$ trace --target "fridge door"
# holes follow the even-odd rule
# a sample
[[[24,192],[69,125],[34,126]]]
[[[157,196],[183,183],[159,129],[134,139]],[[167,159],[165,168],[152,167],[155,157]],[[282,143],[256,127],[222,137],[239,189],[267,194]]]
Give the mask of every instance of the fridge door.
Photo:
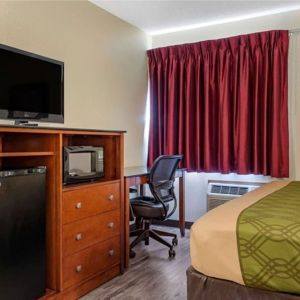
[[[45,294],[45,214],[46,168],[36,168],[34,169],[4,171],[0,172],[0,298],[7,300],[32,300],[37,299]]]

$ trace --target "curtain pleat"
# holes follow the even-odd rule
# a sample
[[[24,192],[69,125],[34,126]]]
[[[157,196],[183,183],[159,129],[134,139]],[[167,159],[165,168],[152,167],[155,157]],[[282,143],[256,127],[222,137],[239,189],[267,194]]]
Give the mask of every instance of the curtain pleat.
[[[152,164],[156,157],[163,154],[183,154],[184,158],[181,166],[196,172],[213,172],[247,174],[261,174],[276,177],[288,177],[289,173],[287,74],[288,50],[288,31],[277,30],[196,43],[154,49],[148,51],[150,82],[150,123],[148,165]]]

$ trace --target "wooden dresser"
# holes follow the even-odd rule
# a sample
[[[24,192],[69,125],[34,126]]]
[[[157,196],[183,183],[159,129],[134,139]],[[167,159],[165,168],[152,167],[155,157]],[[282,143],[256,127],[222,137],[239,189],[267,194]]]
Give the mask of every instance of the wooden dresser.
[[[124,131],[78,130],[74,129],[26,128],[3,126],[0,130],[0,169],[21,168],[43,165],[47,167],[47,230],[46,234],[47,242],[47,290],[45,296],[41,299],[58,299],[71,300],[76,299],[123,272],[124,260],[124,199],[123,195]],[[102,179],[94,182],[68,185],[63,185],[62,169],[63,165],[63,146],[104,146],[104,163],[105,174]]]

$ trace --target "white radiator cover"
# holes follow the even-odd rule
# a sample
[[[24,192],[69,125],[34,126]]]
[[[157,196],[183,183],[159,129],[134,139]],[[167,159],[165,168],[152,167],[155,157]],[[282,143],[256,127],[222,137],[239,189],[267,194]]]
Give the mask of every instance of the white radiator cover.
[[[247,182],[225,181],[209,181],[207,191],[207,211],[208,211],[231,200],[241,196],[259,187],[264,183],[260,182],[251,182],[245,183]]]

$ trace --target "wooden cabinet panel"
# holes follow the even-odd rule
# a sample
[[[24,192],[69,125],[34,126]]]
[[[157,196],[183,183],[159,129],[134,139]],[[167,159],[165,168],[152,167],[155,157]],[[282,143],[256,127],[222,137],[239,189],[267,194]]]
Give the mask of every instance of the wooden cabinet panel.
[[[114,183],[112,184],[100,185],[92,187],[82,188],[77,190],[67,191],[63,192],[63,224],[76,221],[84,218],[104,212],[121,208],[120,207],[120,187],[119,183]]]
[[[8,126],[0,126],[0,169],[25,168],[35,166],[47,166],[47,178],[46,249],[47,260],[46,273],[46,284],[47,292],[43,299],[76,299],[120,273],[123,269],[124,233],[122,229],[124,220],[123,181],[124,155],[124,131],[114,131],[53,128],[32,128]],[[105,149],[105,176],[98,181],[63,186],[62,170],[63,166],[63,146],[102,145]],[[81,239],[75,241],[77,234],[81,234]],[[114,225],[110,229],[112,221]]]
[[[108,212],[102,214],[87,218],[79,221],[64,225],[63,228],[63,255],[67,256],[75,253],[99,242],[104,241],[120,234],[120,210],[115,210]]]
[[[63,263],[63,287],[67,288],[73,285],[82,281],[90,276],[95,274],[106,270],[112,266],[116,265],[120,263],[120,238],[119,236],[104,242],[99,243],[91,247],[81,251],[75,254],[64,258]]]

